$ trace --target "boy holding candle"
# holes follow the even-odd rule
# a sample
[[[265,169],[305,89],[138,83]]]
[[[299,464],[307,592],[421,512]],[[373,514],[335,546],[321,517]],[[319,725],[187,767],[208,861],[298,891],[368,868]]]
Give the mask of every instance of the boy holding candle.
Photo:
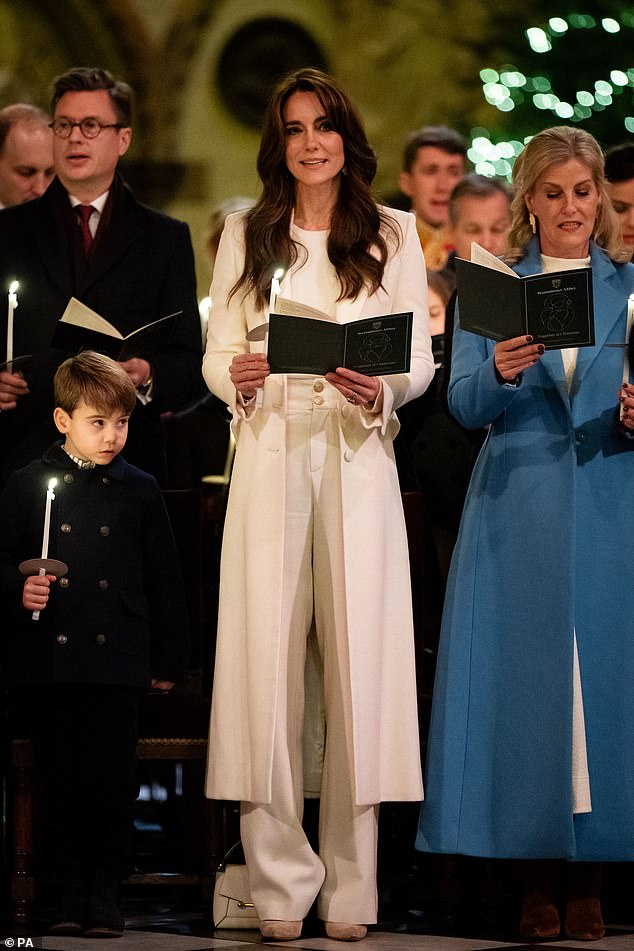
[[[125,445],[129,417],[136,400],[135,386],[123,368],[105,356],[86,351],[64,362],[55,375],[55,424],[65,438],[11,477],[0,499],[0,597],[8,631],[6,658],[10,685],[28,710],[55,867],[62,883],[62,901],[51,926],[52,933],[105,937],[121,936],[125,927],[116,901],[119,883],[131,869],[131,818],[137,791],[135,776],[139,692],[150,687],[169,690],[184,667],[187,647],[184,598],[174,542],[158,485],[153,477],[126,463],[119,454]],[[21,577],[17,565],[40,553],[47,489],[51,479],[57,479],[50,514],[49,556],[68,564],[68,574],[56,580],[53,575]]]

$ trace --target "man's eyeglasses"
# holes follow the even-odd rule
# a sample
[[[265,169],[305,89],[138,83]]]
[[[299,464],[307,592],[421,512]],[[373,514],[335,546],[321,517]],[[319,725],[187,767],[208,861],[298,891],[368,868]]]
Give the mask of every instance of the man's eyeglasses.
[[[72,121],[66,118],[57,118],[48,124],[55,135],[62,138],[69,138],[74,127],[79,127],[83,136],[89,139],[93,139],[99,136],[103,129],[112,128],[123,128],[122,123],[103,123],[94,117],[90,117],[79,121]]]

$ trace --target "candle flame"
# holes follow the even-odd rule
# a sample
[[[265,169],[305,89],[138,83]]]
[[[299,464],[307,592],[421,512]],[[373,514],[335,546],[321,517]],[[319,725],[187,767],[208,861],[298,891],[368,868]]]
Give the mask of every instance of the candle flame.
[[[52,493],[53,489],[57,483],[57,479],[55,478],[51,478],[48,483],[48,491]]]
[[[14,295],[17,291],[19,287],[19,282],[15,279],[10,285],[9,289],[9,293]]]

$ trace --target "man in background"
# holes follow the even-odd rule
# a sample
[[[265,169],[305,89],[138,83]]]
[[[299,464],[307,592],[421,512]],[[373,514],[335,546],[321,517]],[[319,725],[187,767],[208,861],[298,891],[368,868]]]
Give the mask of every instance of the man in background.
[[[188,226],[138,202],[116,169],[120,158],[127,152],[132,136],[132,90],[102,69],[78,67],[55,79],[52,106],[53,151],[56,175],[46,192],[38,200],[0,212],[0,289],[18,280],[18,305],[14,318],[14,357],[32,355],[19,373],[0,369],[0,486],[14,470],[43,452],[56,436],[52,425],[53,377],[58,366],[70,354],[53,343],[57,324],[72,295],[113,324],[123,337],[165,316],[181,312],[174,320],[171,338],[159,347],[143,347],[121,363],[135,385],[138,401],[130,423],[125,459],[154,475],[162,485],[165,480],[165,450],[161,414],[180,409],[203,393],[201,367],[202,349],[192,249]],[[0,307],[0,349],[6,335],[6,315]]]
[[[634,144],[625,143],[608,149],[605,160],[605,172],[608,183],[608,190],[613,207],[620,219],[623,235],[623,244],[634,253]]]
[[[511,222],[511,213],[510,208],[511,196],[510,189],[502,179],[486,177],[475,173],[468,173],[453,189],[448,203],[449,237],[454,249],[449,255],[446,264],[447,269],[455,273],[455,257],[471,260],[471,243],[475,242],[494,255],[499,256],[506,251]]]
[[[399,178],[399,188],[410,200],[417,219],[417,228],[428,269],[440,270],[445,264],[452,245],[447,231],[449,200],[452,190],[464,175],[467,151],[466,143],[460,134],[446,126],[427,126],[411,134],[403,152],[403,169]]]
[[[10,207],[40,197],[46,190],[54,175],[53,148],[53,136],[48,124],[49,118],[41,109],[29,104],[11,104],[0,110],[0,208]]]

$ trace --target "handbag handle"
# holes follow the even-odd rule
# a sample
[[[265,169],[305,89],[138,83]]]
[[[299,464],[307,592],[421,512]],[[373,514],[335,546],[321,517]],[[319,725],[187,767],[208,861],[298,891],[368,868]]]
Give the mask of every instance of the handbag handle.
[[[230,861],[234,853],[241,852],[243,861],[235,864],[246,864],[242,847],[242,842],[239,840],[231,846],[225,854],[220,863],[217,870],[219,873],[223,872]]]

